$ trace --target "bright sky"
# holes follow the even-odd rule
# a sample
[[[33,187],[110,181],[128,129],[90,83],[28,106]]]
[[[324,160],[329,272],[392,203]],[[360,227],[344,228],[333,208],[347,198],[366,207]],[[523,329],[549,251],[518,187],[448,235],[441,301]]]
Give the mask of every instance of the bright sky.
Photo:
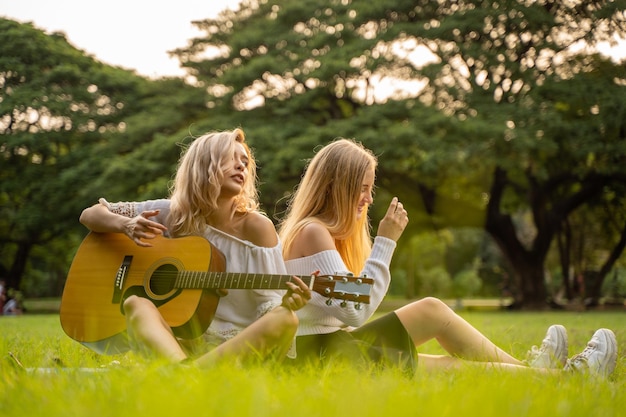
[[[0,0],[0,16],[23,22],[31,22],[37,27],[48,32],[62,31],[74,46],[94,56],[99,60],[108,64],[136,70],[140,74],[151,77],[183,74],[178,65],[178,60],[168,58],[167,51],[186,46],[187,41],[198,34],[191,25],[191,21],[217,16],[219,12],[227,8],[236,9],[241,0],[177,0],[165,2],[154,0],[112,0],[100,1],[78,0]],[[619,46],[610,49],[607,45],[603,45],[600,50],[617,58],[626,59],[626,42],[621,42]]]
[[[47,32],[63,31],[72,45],[94,56],[99,60],[108,64],[136,70],[141,75],[153,77],[172,75],[182,75],[177,60],[168,58],[167,51],[186,46],[187,41],[198,34],[192,26],[191,21],[217,16],[219,12],[227,8],[236,9],[241,0],[177,0],[165,2],[154,0],[112,0],[100,1],[78,0],[0,0],[0,16],[22,22],[32,22],[36,27]]]

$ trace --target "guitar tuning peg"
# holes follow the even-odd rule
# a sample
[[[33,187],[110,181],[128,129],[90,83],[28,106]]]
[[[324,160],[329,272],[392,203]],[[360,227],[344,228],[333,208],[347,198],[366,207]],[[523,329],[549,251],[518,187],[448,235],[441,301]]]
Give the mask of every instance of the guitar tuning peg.
[[[361,280],[363,279],[359,278],[355,281],[357,285],[361,285],[363,281]]]
[[[357,310],[361,310],[362,307],[360,302],[356,302],[358,303],[355,303],[355,309]]]
[[[344,308],[347,306],[347,303],[344,299],[340,304],[341,307]]]
[[[349,272],[346,274],[346,276],[351,277],[355,276],[354,275],[353,273]]]
[[[331,306],[332,304],[332,299],[330,298],[328,298],[325,303],[326,303],[327,306]]]

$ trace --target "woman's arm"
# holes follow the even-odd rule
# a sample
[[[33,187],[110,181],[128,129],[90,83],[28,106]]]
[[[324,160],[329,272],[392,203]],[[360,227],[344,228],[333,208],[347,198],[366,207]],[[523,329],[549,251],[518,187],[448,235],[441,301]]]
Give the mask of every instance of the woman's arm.
[[[93,232],[106,233],[124,233],[139,246],[146,247],[152,246],[141,239],[151,239],[167,230],[165,226],[157,222],[150,220],[149,218],[157,215],[160,211],[156,210],[146,211],[135,217],[128,217],[111,212],[105,204],[98,203],[82,211],[79,222]]]
[[[122,233],[126,231],[132,219],[111,212],[106,206],[100,203],[94,205],[83,210],[78,221],[90,230],[94,232],[105,233]]]

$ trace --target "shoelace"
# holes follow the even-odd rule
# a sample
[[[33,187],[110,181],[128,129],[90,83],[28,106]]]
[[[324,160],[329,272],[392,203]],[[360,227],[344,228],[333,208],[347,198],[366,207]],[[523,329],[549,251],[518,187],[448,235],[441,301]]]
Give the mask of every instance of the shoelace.
[[[581,367],[581,365],[587,368],[589,367],[588,361],[588,357],[592,352],[596,350],[597,344],[594,342],[590,341],[585,348],[581,353],[577,354],[571,358],[567,359],[567,367],[577,369]]]
[[[594,351],[595,351],[597,347],[597,343],[593,342],[595,341],[590,341],[587,345],[585,349],[578,355],[575,356],[584,356],[585,358]]]
[[[579,353],[571,358],[567,359],[565,369],[574,370],[582,370],[582,368],[589,368],[588,360],[587,356],[583,356],[583,353]]]
[[[547,343],[541,343],[543,344],[539,347],[538,347],[534,344],[527,353],[525,363],[529,365],[532,365],[537,359],[539,357],[544,354],[547,349],[548,345]]]
[[[543,343],[541,347],[537,347],[536,345],[533,345],[529,351],[527,353],[527,361],[531,361],[535,359],[545,350],[545,345],[544,347]]]

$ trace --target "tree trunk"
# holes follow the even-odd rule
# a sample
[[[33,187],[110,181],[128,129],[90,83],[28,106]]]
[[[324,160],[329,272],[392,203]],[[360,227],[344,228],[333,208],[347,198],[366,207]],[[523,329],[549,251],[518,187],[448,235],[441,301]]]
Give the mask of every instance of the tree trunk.
[[[18,244],[18,247],[14,257],[12,265],[8,273],[7,280],[6,278],[8,288],[13,288],[19,290],[21,282],[22,276],[23,276],[30,252],[32,248],[32,243],[25,243],[23,242]]]
[[[620,239],[605,262],[597,273],[589,274],[585,272],[585,282],[588,283],[588,293],[587,293],[589,300],[588,305],[593,306],[597,305],[601,296],[602,285],[606,277],[613,268],[615,264],[620,257],[626,247],[626,224],[621,233]]]
[[[517,236],[516,229],[511,215],[500,212],[500,204],[508,181],[506,172],[500,168],[495,169],[490,198],[487,208],[485,226],[486,231],[491,235],[513,269],[514,281],[517,287],[513,308],[543,309],[548,306],[545,282],[544,263],[552,236],[550,228],[539,229],[531,250],[526,249]]]
[[[570,271],[571,257],[571,244],[572,240],[571,233],[571,228],[568,220],[566,218],[561,224],[561,229],[557,235],[557,239],[559,254],[562,277],[562,282],[565,293],[565,297],[568,301],[573,299],[573,291],[571,283]]]
[[[521,260],[512,262],[516,281],[518,286],[518,290],[514,302],[515,308],[537,310],[546,309],[548,306],[547,291],[545,285],[545,276],[543,260],[533,260],[531,256],[522,256]]]

